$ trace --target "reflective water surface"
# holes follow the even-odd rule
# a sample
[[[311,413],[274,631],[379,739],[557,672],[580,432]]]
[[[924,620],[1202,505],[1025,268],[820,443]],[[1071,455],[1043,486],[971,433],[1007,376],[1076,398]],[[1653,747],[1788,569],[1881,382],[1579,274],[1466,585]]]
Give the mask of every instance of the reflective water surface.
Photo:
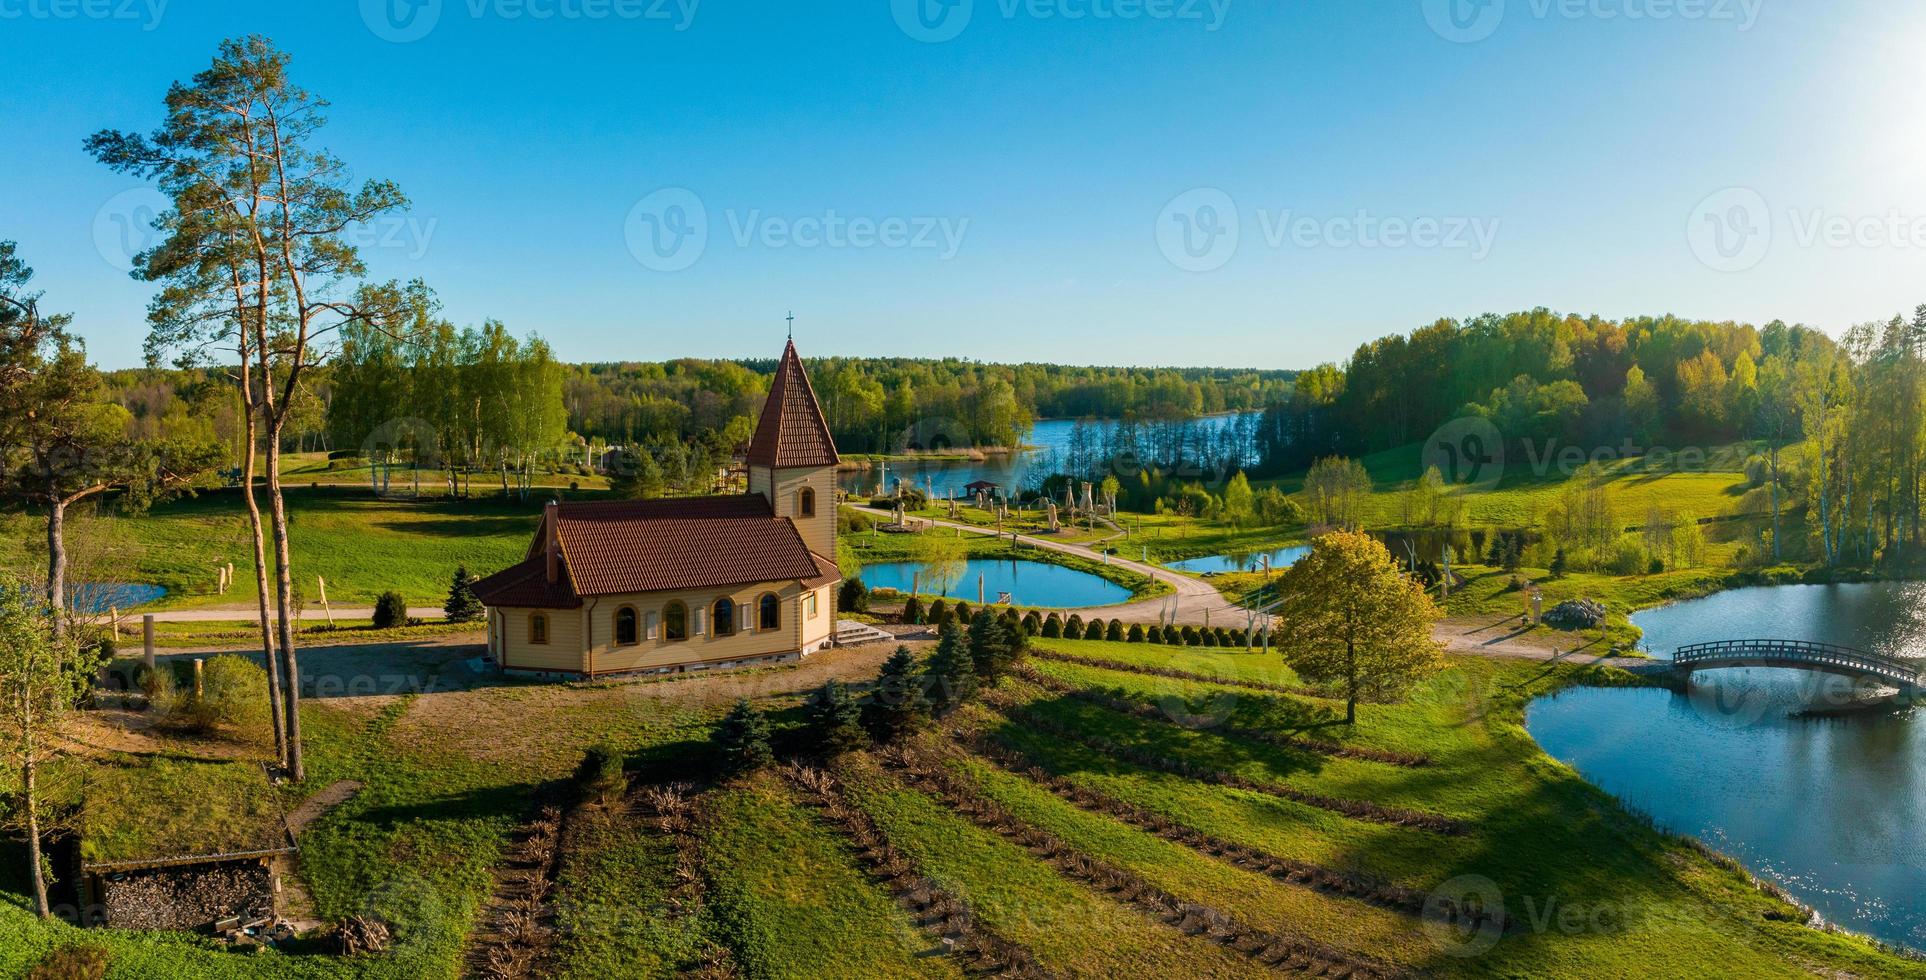
[[[1838,713],[1855,693],[1851,681],[1789,670],[1746,668],[1701,673],[1686,696],[1660,690],[1574,690],[1532,704],[1528,727],[1545,750],[1670,830],[1696,836],[1781,885],[1830,921],[1889,942],[1926,950],[1926,852],[1919,840],[1926,823],[1926,723],[1917,709]],[[1680,645],[1722,639],[1789,639],[1827,642],[1902,656],[1926,655],[1926,583],[1877,583],[1828,586],[1784,586],[1743,589],[1636,614],[1648,650],[1661,658]]]
[[[1052,608],[1080,608],[1124,603],[1131,597],[1128,590],[1097,575],[1046,563],[1022,560],[971,559],[960,577],[948,583],[932,583],[925,575],[916,583],[922,594],[954,596],[976,604],[979,600],[979,575],[982,582],[981,597],[994,604],[1001,593],[1008,592],[1016,605]],[[862,580],[870,588],[885,587],[910,592],[913,578],[922,570],[912,562],[869,564],[862,570]]]

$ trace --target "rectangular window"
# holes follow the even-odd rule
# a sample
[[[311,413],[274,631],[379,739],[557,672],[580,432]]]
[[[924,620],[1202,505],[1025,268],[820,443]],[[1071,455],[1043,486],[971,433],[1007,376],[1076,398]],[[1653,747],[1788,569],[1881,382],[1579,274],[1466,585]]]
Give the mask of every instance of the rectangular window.
[[[818,611],[817,593],[812,591],[808,593],[804,596],[804,610],[806,618],[812,619],[817,617]]]
[[[646,616],[646,639],[653,641],[659,639],[659,614],[655,611],[649,611]]]
[[[741,602],[738,607],[737,619],[743,626],[743,632],[754,632],[755,625],[750,604]]]
[[[706,609],[698,608],[693,613],[693,635],[698,636],[703,636],[707,634],[706,625]]]

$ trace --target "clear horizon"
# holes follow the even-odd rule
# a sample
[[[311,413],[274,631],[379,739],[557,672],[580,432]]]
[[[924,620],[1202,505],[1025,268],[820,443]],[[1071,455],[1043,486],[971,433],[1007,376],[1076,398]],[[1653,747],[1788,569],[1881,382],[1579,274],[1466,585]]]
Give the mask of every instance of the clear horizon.
[[[1346,359],[1357,344],[1438,320],[1545,307],[1564,313],[1808,324],[1832,332],[1915,308],[1926,260],[1926,8],[1762,0],[1461,0],[1283,7],[1225,0],[920,0],[762,9],[710,0],[375,0],[323,8],[212,9],[163,0],[0,0],[11,44],[0,94],[11,150],[1,160],[0,239],[17,240],[51,311],[71,311],[94,359],[107,369],[138,366],[151,288],[123,271],[159,195],[89,160],[80,141],[100,128],[153,129],[168,85],[206,67],[222,37],[264,33],[292,55],[295,80],[333,103],[321,140],[360,178],[393,178],[414,201],[409,216],[363,236],[371,278],[425,279],[459,325],[500,318],[516,334],[541,333],[568,362],[774,357],[792,309],[805,356],[963,357],[998,362],[1295,369]]]

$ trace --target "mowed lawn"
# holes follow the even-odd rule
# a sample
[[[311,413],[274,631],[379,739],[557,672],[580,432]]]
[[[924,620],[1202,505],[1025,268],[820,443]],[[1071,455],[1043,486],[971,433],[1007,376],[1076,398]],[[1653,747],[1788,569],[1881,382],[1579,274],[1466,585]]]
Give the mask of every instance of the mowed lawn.
[[[319,608],[317,576],[325,578],[331,603],[368,605],[385,590],[397,590],[414,605],[440,605],[457,564],[465,564],[474,574],[487,574],[520,560],[538,523],[544,494],[506,502],[494,494],[467,501],[430,497],[420,501],[375,499],[358,490],[301,487],[288,489],[290,548],[298,593],[311,608]],[[112,506],[76,515],[68,536],[74,580],[154,584],[168,588],[168,596],[152,608],[251,605],[256,595],[252,545],[242,501],[237,492],[219,491],[162,504],[138,517],[120,517]],[[0,518],[6,534],[0,545],[0,564],[39,570],[45,559],[44,516],[11,511]],[[235,582],[225,595],[217,593],[218,567],[232,562]]]
[[[1796,910],[1685,841],[1662,834],[1538,749],[1523,728],[1524,705],[1571,683],[1630,683],[1616,670],[1462,658],[1400,705],[1365,705],[1355,730],[1334,722],[1338,704],[1323,698],[1108,668],[1103,660],[1287,687],[1299,684],[1280,658],[1236,651],[1071,641],[1038,641],[1077,664],[1042,658],[911,744],[950,780],[934,786],[890,752],[859,752],[834,761],[809,758],[798,703],[819,665],[659,684],[500,684],[449,693],[308,701],[311,779],[283,792],[289,804],[339,779],[363,782],[364,791],[311,826],[301,843],[305,880],[324,918],[370,915],[394,923],[400,942],[389,954],[346,960],[297,951],[232,954],[194,936],[84,931],[29,918],[13,850],[0,855],[0,975],[20,975],[53,945],[99,945],[111,954],[114,977],[457,977],[465,943],[517,826],[544,800],[568,800],[570,773],[590,744],[608,743],[626,752],[633,796],[612,808],[579,810],[565,826],[552,907],[556,929],[542,975],[671,977],[725,958],[742,977],[888,977],[963,973],[929,922],[900,903],[874,849],[778,774],[716,778],[704,744],[735,691],[748,690],[772,715],[780,749],[838,774],[841,797],[913,867],[909,875],[968,907],[970,920],[1062,977],[1271,975],[1251,943],[1216,939],[1217,928],[1253,930],[1397,973],[1457,976],[1923,976],[1926,966],[1884,954],[1865,941],[1800,926]],[[1462,896],[1469,881],[1510,914],[1510,928],[1485,935],[1425,920],[1427,898]],[[668,782],[689,783],[697,828],[691,853],[648,822],[641,791]],[[152,749],[186,758],[197,743],[173,738]],[[205,761],[210,779],[247,761]]]

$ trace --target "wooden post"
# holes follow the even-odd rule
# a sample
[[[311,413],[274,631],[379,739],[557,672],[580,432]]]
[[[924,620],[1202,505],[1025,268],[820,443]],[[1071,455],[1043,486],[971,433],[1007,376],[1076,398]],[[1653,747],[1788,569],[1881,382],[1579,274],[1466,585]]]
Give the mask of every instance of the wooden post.
[[[197,700],[204,697],[204,660],[197,658],[193,660],[194,680],[194,692]]]
[[[119,640],[121,636],[119,615],[117,607],[110,606],[110,623],[112,634],[115,640]]]
[[[231,588],[234,578],[234,567],[232,562],[228,562],[225,566],[225,588]]]
[[[143,615],[143,657],[145,665],[150,671],[156,667],[155,637],[155,619],[152,613]]]
[[[321,576],[317,575],[317,582],[319,589],[319,598],[327,618],[328,624],[332,627],[334,623],[325,588],[325,579]]]

